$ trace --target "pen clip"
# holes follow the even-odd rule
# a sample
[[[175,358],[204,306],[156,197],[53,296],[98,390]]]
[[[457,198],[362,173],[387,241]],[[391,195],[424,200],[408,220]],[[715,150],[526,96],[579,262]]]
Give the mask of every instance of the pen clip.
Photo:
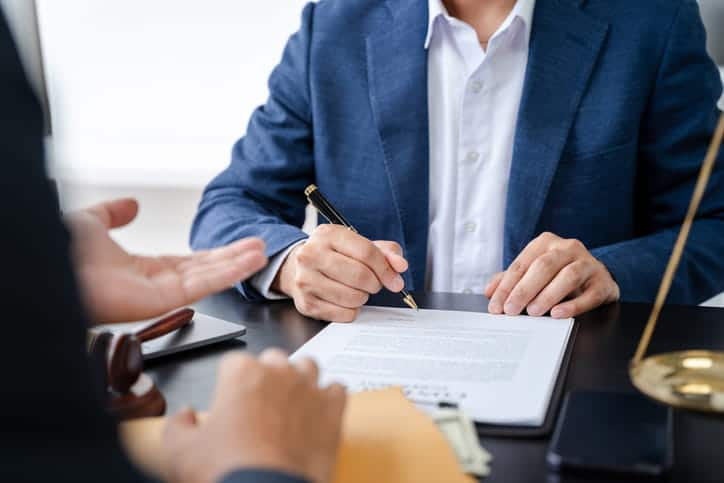
[[[344,226],[349,230],[355,233],[358,233],[356,229],[354,227],[347,225],[342,225],[340,223],[336,223],[329,218],[325,213],[317,209],[318,212],[331,224],[340,225],[340,226]]]
[[[312,185],[304,191],[308,201],[329,223],[344,226],[355,233],[358,233],[356,229],[329,203],[316,186]]]

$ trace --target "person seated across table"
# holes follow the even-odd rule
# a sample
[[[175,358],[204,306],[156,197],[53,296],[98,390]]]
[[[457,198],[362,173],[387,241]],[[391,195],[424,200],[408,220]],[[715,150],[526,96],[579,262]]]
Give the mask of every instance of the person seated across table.
[[[252,116],[245,135],[234,147],[230,166],[207,186],[190,237],[196,249],[220,246],[250,235],[264,239],[271,262],[261,273],[237,286],[247,299],[291,297],[302,314],[333,321],[352,321],[369,296],[381,289],[479,293],[489,298],[490,313],[570,317],[615,300],[652,301],[692,193],[694,182],[716,122],[721,85],[716,67],[705,51],[705,34],[695,0],[487,0],[326,0],[304,7],[300,30],[289,39],[281,61],[269,77],[270,98]],[[724,290],[724,153],[712,176],[668,301],[694,305]],[[301,229],[305,212],[304,188],[313,182],[361,233],[334,226],[321,225],[308,236]]]
[[[139,482],[148,480],[129,463],[119,442],[115,424],[102,408],[102,392],[93,377],[85,352],[87,323],[138,319],[161,314],[247,277],[266,263],[261,240],[244,240],[227,247],[185,257],[152,258],[129,255],[108,236],[109,229],[126,224],[134,217],[138,206],[131,199],[107,203],[69,215],[72,239],[61,221],[54,194],[46,177],[43,155],[43,122],[40,106],[27,82],[0,8],[0,166],[0,219],[3,225],[0,249],[4,255],[0,292],[3,321],[0,354],[3,377],[0,399],[0,482]],[[338,384],[320,390],[317,385],[317,367],[309,360],[291,365],[282,352],[265,352],[258,360],[239,354],[228,356],[222,363],[208,420],[200,424],[191,410],[183,411],[169,421],[163,449],[172,482],[188,483],[328,483],[332,476],[346,394]]]

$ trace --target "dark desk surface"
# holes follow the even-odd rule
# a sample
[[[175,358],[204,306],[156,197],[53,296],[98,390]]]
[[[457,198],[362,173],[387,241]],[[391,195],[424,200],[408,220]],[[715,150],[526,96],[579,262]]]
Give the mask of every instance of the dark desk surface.
[[[304,318],[296,312],[290,302],[251,304],[243,302],[231,291],[206,299],[195,307],[200,311],[230,321],[244,324],[249,329],[243,339],[151,362],[148,369],[167,398],[171,413],[186,405],[201,409],[208,407],[215,383],[216,367],[223,354],[231,350],[247,350],[255,354],[273,345],[292,352],[323,328],[325,324]],[[634,351],[650,309],[648,305],[620,304],[601,308],[578,319],[580,323],[567,383],[567,389],[584,389],[633,391],[627,372],[627,365]],[[724,418],[718,420],[694,414],[677,413],[675,420],[675,451],[676,465],[669,481],[684,482],[724,482]],[[724,349],[724,309],[671,306],[665,309],[650,348],[650,353],[686,349]],[[544,460],[549,440],[488,439],[481,442],[495,457],[489,482],[533,482],[560,481],[547,471]],[[443,294],[415,294],[416,300],[425,308],[486,311],[487,301],[479,296]],[[399,298],[382,297],[377,304],[399,305]]]

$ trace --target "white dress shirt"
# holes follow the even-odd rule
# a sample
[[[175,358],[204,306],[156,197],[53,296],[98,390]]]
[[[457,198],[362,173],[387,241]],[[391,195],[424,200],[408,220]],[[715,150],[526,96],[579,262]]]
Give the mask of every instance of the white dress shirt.
[[[426,289],[431,291],[481,293],[490,276],[502,269],[503,235],[507,191],[517,119],[528,57],[528,47],[535,0],[518,0],[510,14],[490,39],[485,50],[481,47],[475,30],[469,25],[449,15],[441,0],[429,0],[429,23],[424,48],[428,50],[428,89],[430,156],[429,231],[426,276]],[[266,298],[282,298],[269,289],[286,256],[303,240],[270,259],[268,266],[251,280],[251,284]]]
[[[517,120],[528,58],[528,47],[535,0],[518,0],[510,14],[488,41],[487,50],[483,49],[475,31],[471,26],[449,15],[440,0],[429,0],[429,25],[425,46],[428,50],[428,87],[430,154],[429,232],[427,257],[426,288],[431,291],[481,293],[490,277],[503,269],[503,239],[507,192]]]

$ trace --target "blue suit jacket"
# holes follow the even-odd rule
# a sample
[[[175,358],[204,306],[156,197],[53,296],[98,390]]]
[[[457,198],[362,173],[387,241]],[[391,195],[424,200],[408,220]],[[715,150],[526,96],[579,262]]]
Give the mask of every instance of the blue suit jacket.
[[[538,0],[535,8],[528,65],[515,138],[503,241],[506,267],[533,237],[544,231],[581,240],[608,267],[620,286],[623,300],[652,301],[692,193],[694,182],[719,113],[716,104],[722,89],[717,70],[705,51],[705,34],[695,0]],[[262,236],[272,256],[306,235],[299,229],[304,217],[304,187],[314,182],[367,238],[398,240],[411,264],[405,281],[412,290],[424,288],[428,231],[428,148],[427,52],[423,47],[428,15],[427,0],[323,0],[304,9],[300,30],[290,38],[281,61],[269,79],[270,99],[252,115],[246,135],[235,145],[230,167],[213,180],[205,191],[192,232],[192,246],[198,249],[222,245],[246,236]],[[724,168],[719,162],[700,210],[669,302],[698,303],[724,289]],[[246,283],[239,288],[250,299],[259,295]]]

